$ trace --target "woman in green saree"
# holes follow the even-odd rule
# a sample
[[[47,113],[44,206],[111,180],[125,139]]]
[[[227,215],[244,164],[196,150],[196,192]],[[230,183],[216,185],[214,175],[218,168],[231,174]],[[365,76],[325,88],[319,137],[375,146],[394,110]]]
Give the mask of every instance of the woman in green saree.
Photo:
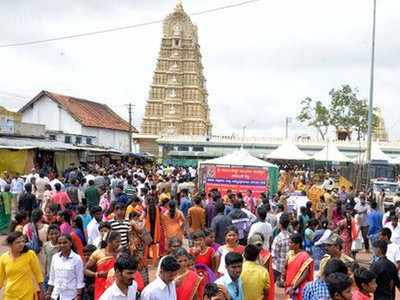
[[[10,185],[6,185],[3,192],[0,193],[0,233],[8,233],[9,225],[10,227],[11,217],[11,208],[13,196],[11,192],[10,191]]]

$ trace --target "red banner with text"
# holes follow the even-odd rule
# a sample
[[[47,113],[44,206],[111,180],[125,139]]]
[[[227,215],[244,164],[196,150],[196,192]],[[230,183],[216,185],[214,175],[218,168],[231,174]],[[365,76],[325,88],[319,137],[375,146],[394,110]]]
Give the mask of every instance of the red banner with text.
[[[234,193],[241,192],[244,196],[247,190],[251,190],[256,197],[258,197],[260,193],[268,191],[268,170],[264,168],[228,166],[218,166],[208,165],[205,169],[205,175],[203,172],[203,181],[205,185],[205,191],[208,192],[212,189],[218,188],[222,195],[225,195],[227,190],[231,189]]]

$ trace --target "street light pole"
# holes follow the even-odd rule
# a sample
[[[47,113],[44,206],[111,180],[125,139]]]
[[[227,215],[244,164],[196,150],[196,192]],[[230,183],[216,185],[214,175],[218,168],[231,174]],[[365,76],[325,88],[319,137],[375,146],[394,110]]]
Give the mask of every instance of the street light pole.
[[[288,139],[289,131],[289,123],[293,120],[289,117],[286,117],[285,122],[285,137],[286,141]]]
[[[369,104],[368,111],[368,127],[367,150],[367,161],[369,167],[371,160],[372,135],[372,129],[373,111],[373,107],[374,85],[374,76],[375,54],[375,44],[376,22],[376,0],[373,0],[373,17],[372,40],[372,46],[371,59],[370,82]]]

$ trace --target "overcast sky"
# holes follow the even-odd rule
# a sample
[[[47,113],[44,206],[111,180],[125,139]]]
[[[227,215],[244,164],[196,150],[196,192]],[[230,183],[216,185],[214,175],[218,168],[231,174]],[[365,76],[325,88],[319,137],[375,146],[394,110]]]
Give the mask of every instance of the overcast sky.
[[[373,0],[263,0],[249,5],[192,17],[199,29],[199,38],[208,90],[214,134],[240,133],[242,125],[248,125],[248,135],[283,137],[285,117],[295,117],[300,109],[300,100],[308,96],[327,102],[329,90],[347,84],[359,88],[361,97],[368,98]],[[127,118],[127,108],[123,105],[131,101],[135,103],[134,125],[139,128],[160,47],[162,23],[130,30],[28,46],[0,48],[0,104],[10,109],[18,109],[41,90],[47,90],[106,103]],[[175,0],[23,0],[15,1],[0,1],[0,44],[37,40],[163,19],[175,7]],[[400,124],[396,110],[400,92],[400,34],[400,0],[378,0],[377,23],[375,104],[382,108],[391,140],[400,139]],[[189,13],[240,2],[240,0],[184,0],[184,8]],[[293,123],[290,128],[291,135],[306,133],[307,130]]]

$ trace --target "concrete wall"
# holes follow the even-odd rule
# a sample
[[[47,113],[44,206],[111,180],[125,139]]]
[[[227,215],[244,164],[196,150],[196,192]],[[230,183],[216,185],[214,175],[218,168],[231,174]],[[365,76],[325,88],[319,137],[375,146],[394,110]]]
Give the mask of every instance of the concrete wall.
[[[111,147],[115,149],[119,150],[123,152],[128,152],[129,150],[128,132],[101,128],[97,128],[83,127],[82,132],[83,135],[92,136],[96,136],[97,145],[107,147]]]
[[[44,96],[37,101],[29,108],[25,110],[22,114],[22,122],[29,123],[40,124],[45,125],[47,130],[62,131],[73,134],[82,134],[82,128],[81,124],[74,119],[68,112],[63,109],[55,102],[46,96]]]
[[[140,152],[145,153],[149,153],[154,155],[157,157],[159,157],[160,153],[159,152],[159,146],[156,141],[156,138],[152,139],[140,139],[139,137],[138,142],[140,146]]]
[[[14,133],[15,135],[26,136],[31,136],[44,137],[46,133],[46,129],[44,125],[35,124],[29,123],[20,123],[16,122],[14,125]]]

